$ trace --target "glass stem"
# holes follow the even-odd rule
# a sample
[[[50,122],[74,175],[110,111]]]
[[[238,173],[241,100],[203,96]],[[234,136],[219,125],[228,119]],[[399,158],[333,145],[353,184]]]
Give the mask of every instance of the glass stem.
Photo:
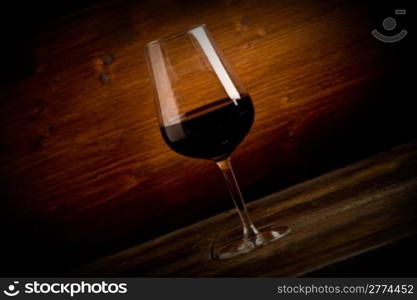
[[[230,157],[229,157],[221,161],[216,162],[222,173],[224,177],[229,190],[231,196],[240,218],[242,223],[243,229],[243,237],[250,240],[255,239],[259,232],[253,224],[250,218],[242,195],[238,184],[231,164]]]

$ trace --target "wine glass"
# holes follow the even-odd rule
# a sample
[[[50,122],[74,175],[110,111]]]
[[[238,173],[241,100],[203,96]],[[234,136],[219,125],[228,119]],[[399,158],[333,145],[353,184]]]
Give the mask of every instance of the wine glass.
[[[237,239],[228,241],[216,242],[214,246],[212,256],[221,259],[229,258],[247,252],[276,240],[289,233],[290,229],[286,226],[281,226],[266,230],[258,230],[251,220],[231,165],[230,157],[234,149],[238,146],[248,133],[254,121],[254,109],[251,98],[229,66],[217,47],[205,24],[191,28],[184,32],[153,41],[146,44],[145,51],[151,77],[156,93],[156,103],[162,137],[170,148],[179,154],[189,157],[212,160],[217,164],[223,175],[241,221],[244,234]]]

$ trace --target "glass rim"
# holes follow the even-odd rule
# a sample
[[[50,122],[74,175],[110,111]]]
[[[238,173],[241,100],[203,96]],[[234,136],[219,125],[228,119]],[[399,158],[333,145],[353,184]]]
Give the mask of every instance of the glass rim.
[[[187,29],[183,31],[179,31],[162,37],[158,39],[150,41],[145,44],[145,47],[149,47],[153,45],[162,42],[160,41],[165,41],[177,38],[184,35],[189,34],[190,31],[196,28],[202,27],[202,28],[206,29],[207,27],[208,26],[204,23],[203,23],[196,25],[192,26]]]

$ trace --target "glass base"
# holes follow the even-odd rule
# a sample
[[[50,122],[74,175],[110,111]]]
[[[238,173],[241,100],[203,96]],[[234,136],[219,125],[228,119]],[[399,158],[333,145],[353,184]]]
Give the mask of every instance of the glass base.
[[[291,229],[287,226],[279,226],[275,227],[270,227],[259,231],[259,233],[252,239],[246,239],[242,238],[238,239],[229,239],[225,238],[226,242],[216,241],[212,249],[211,257],[214,259],[226,259],[235,257],[242,254],[251,252],[255,249],[262,247],[271,243],[281,238],[290,233]]]

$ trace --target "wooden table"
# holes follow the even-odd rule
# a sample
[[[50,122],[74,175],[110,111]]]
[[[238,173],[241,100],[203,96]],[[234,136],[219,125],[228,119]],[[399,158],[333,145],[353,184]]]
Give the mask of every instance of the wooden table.
[[[256,225],[267,226],[274,224],[291,226],[292,232],[275,243],[254,251],[250,253],[226,260],[213,259],[210,252],[213,243],[227,233],[230,228],[239,228],[238,217],[233,209],[221,214],[124,251],[77,270],[72,274],[83,275],[110,275],[151,276],[179,276],[183,277],[204,276],[242,276],[246,277],[287,276],[300,276],[312,271],[356,255],[394,242],[417,233],[417,141],[389,151],[311,180],[251,203],[249,209]]]

